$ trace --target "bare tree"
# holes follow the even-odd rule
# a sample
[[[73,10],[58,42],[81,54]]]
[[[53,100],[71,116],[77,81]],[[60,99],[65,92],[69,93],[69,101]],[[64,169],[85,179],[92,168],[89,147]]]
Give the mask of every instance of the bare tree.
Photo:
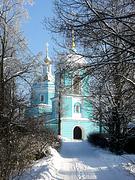
[[[42,149],[45,144],[50,142],[49,136],[50,138],[49,132],[46,130],[37,126],[35,122],[32,127],[32,121],[25,121],[24,116],[24,109],[26,105],[26,98],[24,97],[20,88],[20,84],[22,80],[28,81],[29,74],[33,72],[34,67],[35,57],[31,53],[27,46],[25,39],[22,34],[20,30],[20,22],[22,22],[23,18],[26,14],[25,6],[24,6],[27,1],[15,0],[2,0],[0,6],[0,179],[4,180],[11,179],[21,173],[35,158],[35,154],[37,150]],[[36,140],[38,142],[36,146],[35,144]],[[30,132],[30,128],[34,130]],[[38,134],[37,136],[34,134]]]
[[[134,0],[126,1],[128,0],[120,1],[115,1],[111,0],[107,1],[99,0],[98,1],[92,0],[87,0],[83,1],[83,2],[79,0],[75,1],[70,1],[66,2],[63,0],[58,1],[56,0],[55,5],[56,13],[57,17],[50,21],[50,26],[52,31],[63,34],[66,40],[71,39],[72,33],[70,32],[74,29],[75,38],[78,43],[78,46],[82,47],[83,46],[85,50],[82,54],[85,57],[90,59],[89,63],[92,67],[97,65],[101,67],[109,63],[114,64],[119,63],[115,56],[120,57],[121,61],[129,61],[134,65],[134,20],[135,16],[134,11]],[[114,49],[117,49],[117,52],[113,52]],[[134,86],[134,81],[131,80],[131,82]],[[117,39],[118,44],[114,40],[114,39]],[[126,79],[129,80],[127,77],[122,77]]]
[[[127,128],[128,124],[132,119],[135,113],[134,110],[135,105],[134,100],[134,89],[132,85],[127,83],[127,81],[124,81],[123,78],[115,76],[115,72],[111,72],[111,68],[112,70],[114,68],[110,66],[108,68],[108,72],[100,71],[101,72],[96,74],[96,71],[94,81],[90,84],[91,90],[90,95],[90,99],[92,102],[94,109],[94,116],[97,121],[99,121],[100,126],[100,130],[105,131],[109,133],[110,150],[118,152],[120,150],[122,150],[126,141],[127,132]],[[126,74],[130,72],[133,73],[133,71],[132,66],[128,66],[124,64],[117,67],[117,70],[122,73]],[[121,81],[117,83],[117,81]]]

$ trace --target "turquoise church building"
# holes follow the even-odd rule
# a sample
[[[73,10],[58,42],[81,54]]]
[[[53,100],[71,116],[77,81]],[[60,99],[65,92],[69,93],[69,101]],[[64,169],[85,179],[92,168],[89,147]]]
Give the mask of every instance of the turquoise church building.
[[[44,120],[44,125],[52,129],[55,133],[59,135],[64,139],[71,140],[76,139],[80,139],[85,140],[88,134],[90,133],[99,131],[99,128],[97,124],[93,119],[93,111],[92,104],[86,100],[88,100],[87,92],[86,91],[87,87],[86,79],[81,80],[81,71],[77,71],[72,73],[68,71],[65,67],[65,62],[73,64],[77,67],[79,64],[86,63],[85,59],[71,51],[67,55],[61,56],[56,66],[55,72],[52,74],[52,62],[48,55],[48,51],[47,49],[46,54],[40,75],[37,77],[35,77],[31,90],[31,104],[26,110],[26,114],[30,117],[37,118],[42,117]]]

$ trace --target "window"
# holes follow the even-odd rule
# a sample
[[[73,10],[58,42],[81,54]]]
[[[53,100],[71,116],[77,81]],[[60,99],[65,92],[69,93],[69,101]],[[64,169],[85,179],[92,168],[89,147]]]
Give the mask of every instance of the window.
[[[76,76],[73,81],[73,93],[78,94],[80,94],[80,84],[81,80],[79,76]]]
[[[50,65],[48,65],[47,68],[47,72],[51,73],[50,72]]]
[[[74,106],[74,113],[81,113],[81,107],[80,103],[76,103]]]
[[[44,95],[41,95],[40,97],[40,101],[43,102],[44,102]]]

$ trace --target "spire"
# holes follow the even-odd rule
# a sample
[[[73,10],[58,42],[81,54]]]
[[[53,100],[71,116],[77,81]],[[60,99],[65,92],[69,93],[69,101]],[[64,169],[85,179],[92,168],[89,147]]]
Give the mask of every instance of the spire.
[[[75,41],[74,30],[72,28],[72,50],[76,49],[75,48]]]
[[[51,64],[51,61],[48,55],[48,43],[46,43],[46,52],[45,63],[47,64]]]
[[[54,81],[54,78],[52,74],[52,69],[51,71],[52,67],[52,62],[50,58],[49,59],[48,50],[48,43],[46,43],[46,49],[45,47],[46,55],[45,56],[43,68],[44,80],[50,81]]]
[[[46,58],[48,58],[48,43],[46,43]]]

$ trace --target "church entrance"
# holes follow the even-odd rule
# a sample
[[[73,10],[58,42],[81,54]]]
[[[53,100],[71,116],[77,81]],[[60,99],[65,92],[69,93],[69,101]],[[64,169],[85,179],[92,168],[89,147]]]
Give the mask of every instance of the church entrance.
[[[76,139],[82,139],[82,131],[80,127],[76,126],[74,129],[73,134],[73,138]]]

